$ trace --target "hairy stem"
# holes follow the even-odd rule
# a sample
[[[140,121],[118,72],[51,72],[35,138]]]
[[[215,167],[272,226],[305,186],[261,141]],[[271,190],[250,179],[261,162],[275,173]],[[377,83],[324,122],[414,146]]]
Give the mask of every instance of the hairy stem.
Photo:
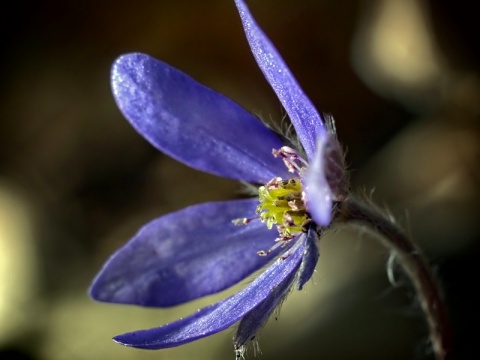
[[[367,226],[376,232],[382,234],[381,238],[384,245],[393,252],[403,269],[412,281],[422,308],[425,314],[430,333],[430,338],[435,356],[437,360],[452,360],[451,344],[452,339],[448,322],[446,307],[434,278],[427,262],[420,250],[403,232],[392,220],[372,205],[363,203],[355,199],[349,197],[340,203],[340,217],[342,221],[353,222]]]

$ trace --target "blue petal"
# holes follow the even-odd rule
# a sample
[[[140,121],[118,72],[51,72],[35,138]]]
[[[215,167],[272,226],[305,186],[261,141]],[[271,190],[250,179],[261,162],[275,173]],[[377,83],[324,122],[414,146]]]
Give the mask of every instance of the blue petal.
[[[312,159],[315,149],[315,141],[318,136],[326,131],[320,116],[310,101],[301,88],[276,49],[255,21],[243,0],[234,0],[239,11],[245,32],[253,54],[258,64],[264,75],[276,93],[279,99],[289,116],[307,155],[308,159]]]
[[[225,177],[252,182],[265,182],[276,176],[288,173],[282,162],[272,156],[272,149],[278,149],[283,145],[275,134],[249,113],[233,101],[202,85],[173,67],[146,55],[137,53],[124,55],[114,62],[111,77],[113,91],[117,104],[125,116],[140,134],[144,136],[151,144],[172,157],[196,169]]]
[[[326,178],[325,169],[325,147],[328,140],[328,136],[326,133],[317,138],[316,151],[304,179],[304,185],[306,196],[306,205],[308,211],[316,223],[322,226],[326,226],[330,224],[332,213],[332,193]]]
[[[307,281],[310,279],[314,272],[320,255],[318,245],[319,237],[314,226],[310,226],[307,233],[305,237],[305,248],[299,272],[297,285],[297,289],[301,290]]]
[[[242,353],[244,345],[253,339],[260,328],[263,327],[266,322],[274,310],[278,308],[278,307],[288,294],[296,277],[296,273],[292,272],[289,276],[284,279],[280,284],[271,290],[268,296],[250,312],[242,318],[239,324],[234,341],[234,345],[237,352]]]
[[[177,346],[214,334],[229,327],[238,321],[268,297],[272,290],[276,288],[287,278],[297,271],[300,264],[303,252],[303,245],[299,242],[297,246],[289,250],[290,256],[278,259],[270,266],[246,288],[229,298],[202,309],[190,316],[161,327],[124,334],[114,338],[115,341],[124,345],[147,349],[157,349]]]
[[[274,230],[268,230],[264,224],[259,221],[254,221],[244,226],[236,226],[232,224],[232,219],[254,215],[258,200],[236,200],[226,202],[208,203],[189,207],[154,220],[143,227],[127,244],[111,257],[94,281],[90,289],[90,295],[96,300],[107,302],[133,304],[148,306],[171,306],[220,291],[236,283],[263,266],[276,255],[278,251],[266,256],[259,256],[256,251],[270,249],[278,233]]]

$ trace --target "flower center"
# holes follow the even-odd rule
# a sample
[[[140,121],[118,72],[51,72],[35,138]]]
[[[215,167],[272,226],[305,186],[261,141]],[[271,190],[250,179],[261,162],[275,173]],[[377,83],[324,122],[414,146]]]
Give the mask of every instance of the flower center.
[[[284,180],[278,177],[269,181],[266,185],[259,188],[259,199],[260,203],[255,211],[260,215],[260,220],[266,224],[270,230],[276,224],[280,235],[283,240],[291,239],[292,236],[304,231],[305,224],[309,222],[310,218],[305,208],[304,197],[301,182],[299,178],[293,178],[288,180]]]
[[[308,226],[312,221],[305,207],[305,194],[303,191],[300,176],[302,176],[306,169],[308,164],[298,154],[294,149],[285,146],[280,149],[272,151],[273,155],[281,158],[290,172],[295,173],[299,176],[285,180],[280,177],[274,178],[258,189],[259,197],[259,204],[256,209],[257,216],[253,218],[239,218],[232,221],[235,225],[245,225],[255,219],[260,219],[270,230],[276,224],[279,235],[274,246],[267,251],[259,251],[258,254],[264,256],[280,246],[285,246],[300,233],[307,232]]]

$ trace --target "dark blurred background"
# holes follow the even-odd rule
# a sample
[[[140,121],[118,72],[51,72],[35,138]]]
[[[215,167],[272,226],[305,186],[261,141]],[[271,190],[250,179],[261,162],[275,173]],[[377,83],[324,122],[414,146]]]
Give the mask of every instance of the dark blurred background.
[[[153,352],[125,348],[110,341],[115,334],[164,324],[230,294],[233,290],[172,309],[144,309],[91,302],[86,293],[89,283],[109,255],[129,238],[147,220],[194,203],[239,197],[237,183],[196,172],[158,153],[127,124],[116,107],[110,91],[109,78],[110,64],[123,52],[142,51],[170,63],[205,84],[230,97],[261,117],[278,121],[284,113],[250,54],[233,1],[217,0],[56,1],[12,1],[1,11],[0,158],[0,359],[233,359],[230,330],[183,347]],[[429,257],[450,309],[458,359],[475,359],[479,316],[478,305],[479,217],[480,90],[479,67],[480,45],[477,34],[478,2],[445,0],[249,0],[250,9],[283,56],[318,110],[335,115],[339,138],[346,148],[354,192],[368,196],[392,212]],[[389,253],[363,231],[343,227],[322,238],[322,255],[313,281],[304,292],[291,295],[278,318],[267,325],[259,340],[263,359],[431,359],[426,326],[407,279],[398,272],[395,286],[389,283],[384,269]]]

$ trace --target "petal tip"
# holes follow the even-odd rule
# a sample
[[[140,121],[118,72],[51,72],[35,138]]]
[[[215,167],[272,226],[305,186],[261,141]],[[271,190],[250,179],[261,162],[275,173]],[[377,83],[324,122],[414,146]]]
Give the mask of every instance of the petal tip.
[[[135,333],[130,333],[126,334],[118,335],[112,338],[113,341],[118,344],[129,347],[142,348],[142,346],[140,346],[137,344],[132,343],[132,341],[129,341],[129,336],[135,336]]]
[[[93,281],[88,289],[87,293],[89,297],[93,300],[101,302],[107,302],[111,303],[115,302],[109,291],[106,291],[106,288],[101,278],[102,273],[100,272],[97,276]]]

